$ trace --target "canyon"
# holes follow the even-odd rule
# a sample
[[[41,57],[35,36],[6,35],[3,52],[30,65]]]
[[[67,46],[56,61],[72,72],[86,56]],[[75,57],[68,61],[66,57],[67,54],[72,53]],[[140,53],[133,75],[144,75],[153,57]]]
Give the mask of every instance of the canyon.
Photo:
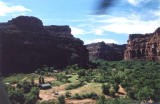
[[[89,58],[88,55],[88,51],[85,46],[82,40],[79,39],[74,37],[71,33],[71,28],[68,26],[57,26],[53,25],[49,26],[43,26],[43,24],[41,20],[35,17],[23,16],[19,16],[5,23],[0,23],[0,59],[2,72],[3,74],[10,73],[14,73],[21,72],[26,73],[35,71],[38,68],[44,65],[50,66],[54,66],[56,68],[63,68],[69,65],[76,64],[77,64],[82,67],[85,67],[88,62]]]

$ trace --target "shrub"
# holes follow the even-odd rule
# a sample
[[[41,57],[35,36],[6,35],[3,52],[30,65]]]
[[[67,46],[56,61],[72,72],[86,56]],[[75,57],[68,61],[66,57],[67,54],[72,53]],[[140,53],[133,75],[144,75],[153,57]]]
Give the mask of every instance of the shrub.
[[[66,92],[65,95],[67,98],[71,97],[71,93],[70,92]]]
[[[8,96],[10,100],[12,103],[13,104],[23,104],[25,100],[24,96],[24,92],[23,89],[19,89],[15,88],[17,89],[10,89],[8,92]]]
[[[107,104],[105,102],[106,100],[104,95],[100,96],[97,102],[97,104]]]
[[[111,84],[102,84],[102,92],[107,95],[109,95],[109,91],[111,86],[109,85]]]
[[[113,88],[110,92],[110,96],[115,97],[115,94],[116,92]]]
[[[58,97],[59,104],[65,104],[65,97],[66,96],[62,95]]]
[[[87,99],[85,98],[97,99],[98,97],[98,95],[94,92],[90,92],[92,93],[88,93],[80,95],[77,93],[71,98],[73,99]]]
[[[32,86],[30,82],[25,81],[21,83],[19,83],[17,84],[17,88],[21,88],[25,91],[23,92],[26,93],[30,92]]]
[[[119,88],[119,85],[118,84],[114,84],[112,85],[114,90],[116,91],[114,92],[118,92]]]
[[[78,77],[85,76],[85,74],[86,74],[84,69],[81,69],[76,73],[80,76]]]
[[[77,83],[68,85],[65,89],[68,90],[74,89],[80,87],[84,85],[84,82],[79,82]]]

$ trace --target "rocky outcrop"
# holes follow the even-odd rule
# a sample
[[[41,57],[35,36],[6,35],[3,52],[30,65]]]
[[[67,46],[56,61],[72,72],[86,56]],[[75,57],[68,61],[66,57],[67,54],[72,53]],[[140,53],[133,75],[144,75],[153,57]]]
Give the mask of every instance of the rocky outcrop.
[[[154,33],[146,34],[131,34],[129,37],[128,43],[126,49],[124,56],[124,59],[127,60],[141,60],[156,61],[160,61],[160,28],[158,28]]]
[[[123,57],[126,45],[109,44],[107,44],[103,42],[97,42],[99,43],[94,43],[86,45],[87,48],[89,52],[89,59],[92,60],[97,59],[101,59],[111,61],[118,61],[123,59]]]
[[[22,16],[21,16],[11,20],[6,23],[0,23],[0,42],[1,50],[0,48],[1,53],[0,57],[1,57],[3,73],[8,73],[25,72],[29,72],[33,71],[37,68],[43,66],[41,65],[46,65],[53,66],[57,68],[62,68],[68,65],[74,64],[78,64],[80,66],[85,66],[88,62],[88,51],[81,40],[73,37],[71,33],[71,29],[67,26],[43,26],[43,25],[42,21],[34,17]]]

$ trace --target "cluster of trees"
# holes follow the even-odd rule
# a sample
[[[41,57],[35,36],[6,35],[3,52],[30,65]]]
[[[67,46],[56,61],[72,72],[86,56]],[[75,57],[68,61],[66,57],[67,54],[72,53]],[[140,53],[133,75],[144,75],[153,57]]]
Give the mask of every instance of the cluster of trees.
[[[40,89],[35,85],[34,86],[33,82],[29,82],[25,81],[20,83],[19,84],[18,82],[17,87],[10,86],[6,86],[6,89],[8,93],[9,98],[12,103],[13,104],[34,104],[38,101],[39,97],[39,93]]]
[[[104,95],[102,95],[102,97],[101,95],[97,101],[97,104],[140,104],[140,102],[127,98],[117,98],[111,99],[113,98],[109,99],[106,99]]]
[[[108,84],[103,84],[102,87],[102,92],[107,95],[111,95],[109,96],[115,97],[115,94],[118,92],[119,86],[118,84],[112,84],[114,85]]]
[[[126,90],[128,97],[133,98],[131,99],[137,100],[142,102],[146,102],[151,101],[156,102],[160,100],[160,63],[156,62],[135,61],[120,61],[110,62],[98,60],[92,62],[96,64],[94,65],[97,65],[96,68],[99,68],[99,72],[102,75],[95,79],[95,83],[96,82],[110,83],[102,86],[102,91],[103,89],[104,94],[110,95],[114,94],[117,90],[118,89],[118,85],[120,85]],[[111,89],[110,85],[108,84],[112,84],[112,88]],[[112,91],[110,90],[112,89]],[[102,72],[104,73],[101,73]]]

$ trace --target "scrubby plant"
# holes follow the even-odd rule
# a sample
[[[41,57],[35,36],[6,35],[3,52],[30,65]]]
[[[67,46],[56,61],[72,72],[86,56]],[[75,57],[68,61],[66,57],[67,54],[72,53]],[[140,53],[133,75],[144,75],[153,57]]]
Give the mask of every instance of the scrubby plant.
[[[65,94],[66,98],[67,98],[71,97],[71,93],[70,92],[66,92]]]
[[[65,104],[65,97],[66,96],[62,95],[58,97],[58,100],[59,104]]]
[[[102,92],[107,95],[109,95],[110,94],[110,90],[111,86],[110,84],[102,84]]]
[[[68,90],[74,89],[82,86],[86,83],[82,82],[79,82],[77,83],[71,84],[66,87],[65,89]]]

